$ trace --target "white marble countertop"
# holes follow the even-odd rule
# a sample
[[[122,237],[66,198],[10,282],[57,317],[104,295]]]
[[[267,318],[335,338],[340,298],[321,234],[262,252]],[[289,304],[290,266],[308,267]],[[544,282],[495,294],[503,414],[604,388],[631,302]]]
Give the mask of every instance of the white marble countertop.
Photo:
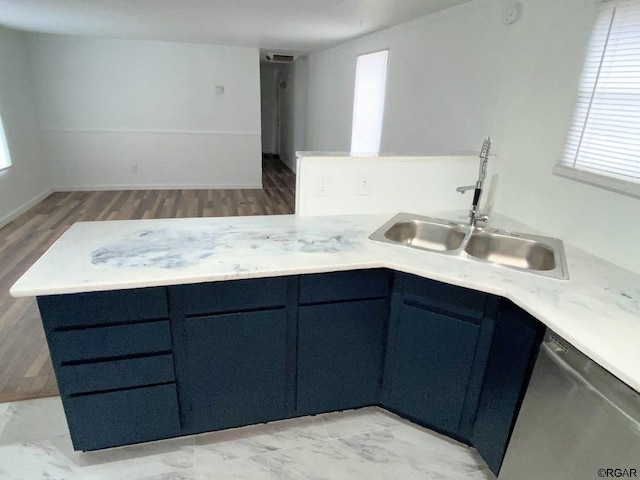
[[[227,280],[384,267],[506,297],[533,315],[636,390],[640,392],[640,274],[623,269],[569,245],[565,245],[570,281],[555,280],[486,263],[371,241],[367,237],[394,214],[321,217],[269,216],[92,222],[76,223],[15,283],[10,292],[13,296],[48,295]],[[522,225],[494,215],[491,226],[536,233]],[[460,219],[448,214],[445,218]]]

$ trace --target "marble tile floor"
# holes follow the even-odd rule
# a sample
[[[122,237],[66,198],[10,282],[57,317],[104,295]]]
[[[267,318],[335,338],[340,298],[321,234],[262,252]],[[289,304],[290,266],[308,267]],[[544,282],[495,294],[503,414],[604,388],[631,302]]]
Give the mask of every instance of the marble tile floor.
[[[369,480],[496,479],[473,449],[402,419],[379,408],[369,408],[282,421],[235,429],[94,452],[73,452],[59,396],[0,404],[0,480],[83,480],[106,479],[129,480],[325,480]]]

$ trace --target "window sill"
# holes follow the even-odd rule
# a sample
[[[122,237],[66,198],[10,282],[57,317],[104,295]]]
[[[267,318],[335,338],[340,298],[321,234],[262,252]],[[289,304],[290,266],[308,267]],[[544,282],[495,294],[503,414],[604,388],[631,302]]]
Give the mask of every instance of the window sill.
[[[611,191],[636,198],[640,198],[640,183],[636,183],[622,180],[568,167],[561,165],[554,165],[553,174],[566,178],[590,185],[605,189]]]

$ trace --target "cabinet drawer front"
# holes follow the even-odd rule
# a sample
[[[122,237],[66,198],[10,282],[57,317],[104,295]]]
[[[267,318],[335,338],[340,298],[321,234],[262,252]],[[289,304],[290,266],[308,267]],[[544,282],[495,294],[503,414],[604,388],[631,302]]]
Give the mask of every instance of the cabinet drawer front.
[[[38,303],[46,331],[53,331],[61,328],[87,326],[114,323],[124,323],[129,321],[158,319],[168,317],[168,312],[165,288],[145,288],[138,289],[59,295],[38,297]]]
[[[101,327],[68,331],[56,332],[49,335],[50,350],[55,364],[59,364],[63,362],[76,361],[169,351],[173,348],[168,320],[154,322],[106,327]]]
[[[399,274],[404,284],[404,301],[410,303],[416,303],[422,306],[429,307],[434,311],[449,314],[455,314],[473,319],[480,320],[483,316],[486,303],[489,295],[485,293],[409,275]]]
[[[173,306],[185,315],[196,315],[225,312],[248,310],[263,308],[285,306],[287,299],[287,279],[282,277],[268,278],[228,281],[170,287],[169,291]]]
[[[66,395],[78,393],[85,393],[172,382],[175,381],[173,354],[162,355],[121,360],[100,362],[76,365],[67,365],[59,368],[57,374],[57,381],[61,394]]]
[[[158,386],[104,393],[66,397],[62,397],[73,444],[76,450],[92,450],[153,440],[175,436],[180,434],[179,412],[175,384],[168,384]]]
[[[305,275],[300,277],[300,303],[305,304],[357,299],[377,298],[386,297],[389,291],[389,279],[387,271],[379,269],[367,270]]]

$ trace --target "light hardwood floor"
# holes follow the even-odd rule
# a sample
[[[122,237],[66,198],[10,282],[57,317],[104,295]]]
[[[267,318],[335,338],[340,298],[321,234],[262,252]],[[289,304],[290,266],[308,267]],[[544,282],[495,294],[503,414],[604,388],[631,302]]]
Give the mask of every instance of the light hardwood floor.
[[[263,160],[263,189],[223,190],[176,190],[69,192],[54,193],[0,230],[0,402],[58,395],[57,388],[35,298],[11,298],[8,292],[11,286],[29,267],[41,255],[74,223],[78,221],[156,218],[209,217],[247,215],[273,215],[294,213],[295,195],[295,175],[278,159],[267,155]]]

